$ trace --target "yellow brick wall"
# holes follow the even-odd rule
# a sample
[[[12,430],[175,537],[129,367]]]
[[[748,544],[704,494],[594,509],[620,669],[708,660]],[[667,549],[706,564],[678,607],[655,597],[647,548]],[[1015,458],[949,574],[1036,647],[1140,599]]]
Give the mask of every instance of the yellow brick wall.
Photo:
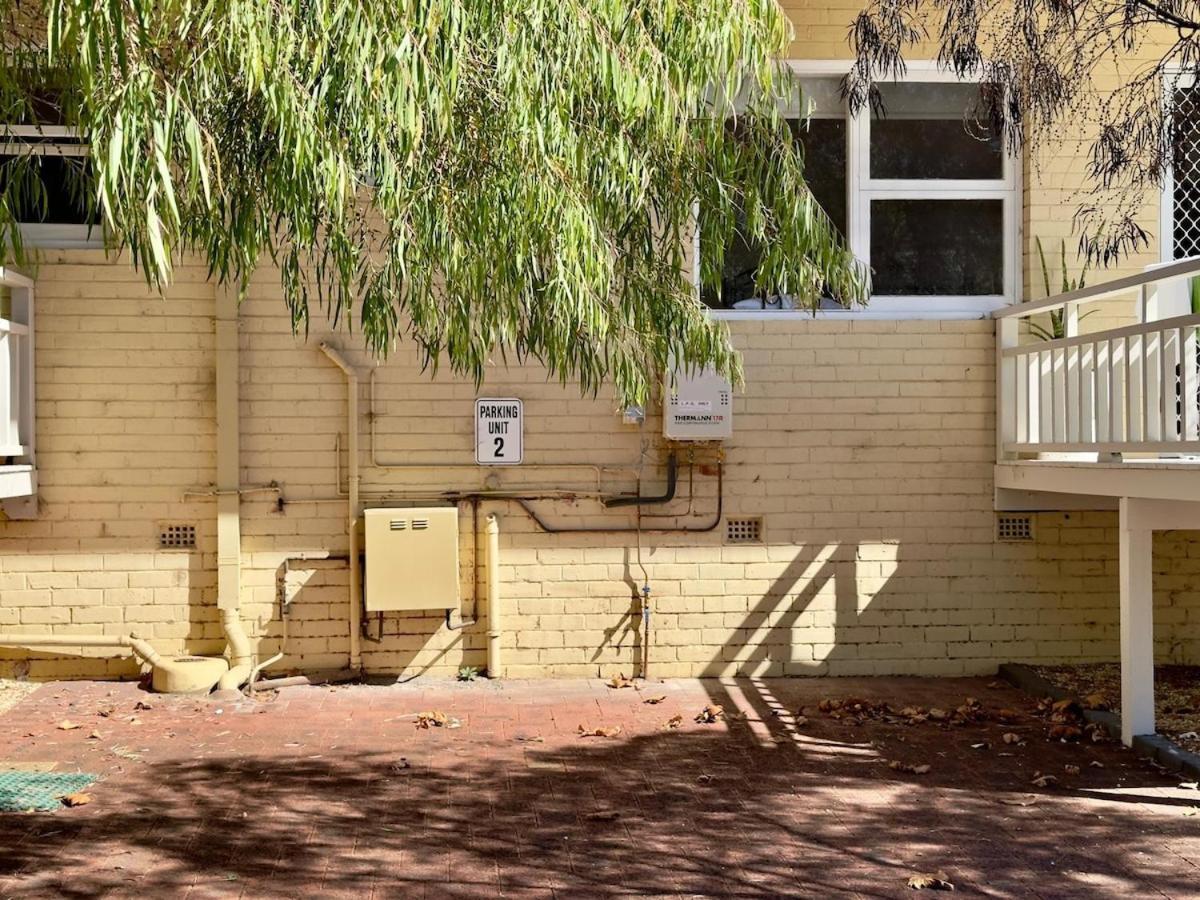
[[[213,363],[213,290],[202,267],[183,265],[168,300],[156,295],[128,265],[108,262],[99,250],[50,256],[36,271],[36,355],[37,431],[41,513],[36,521],[0,522],[0,626],[6,633],[56,630],[86,633],[124,633],[134,628],[158,644],[218,652],[224,647],[215,611],[215,528],[210,503],[185,499],[185,490],[210,484],[214,477]],[[84,675],[129,672],[129,663],[0,649],[0,660],[32,660],[32,674]],[[189,522],[198,525],[198,552],[157,551],[158,523]]]
[[[994,335],[991,321],[816,321],[800,317],[734,323],[748,374],[724,464],[724,516],[763,516],[763,545],[727,545],[721,528],[706,534],[642,534],[640,568],[635,535],[545,534],[512,502],[484,501],[477,513],[500,515],[506,661],[509,675],[591,675],[632,670],[643,640],[634,594],[648,577],[651,590],[653,674],[986,673],[1005,660],[1104,660],[1117,655],[1116,522],[1112,513],[1040,514],[1034,544],[996,543],[992,505]],[[37,271],[38,431],[42,513],[35,522],[0,522],[0,630],[143,633],[163,652],[218,653],[223,646],[215,609],[215,502],[203,493],[215,480],[213,294],[201,267],[184,265],[166,300],[156,297],[127,265],[95,252],[51,253]],[[376,373],[374,420],[368,417],[370,358],[353,337],[314,324],[307,342],[292,336],[273,272],[262,271],[241,310],[241,476],[244,486],[279,485],[247,496],[242,505],[243,614],[264,658],[280,647],[279,580],[291,600],[286,655],[276,672],[343,667],[348,656],[347,563],[338,560],[282,563],[293,556],[345,555],[346,396],[343,376],[317,349],[325,337],[342,347],[363,373],[359,428],[365,506],[451,490],[579,491],[577,500],[545,499],[532,503],[547,521],[579,527],[635,524],[635,513],[598,507],[593,472],[549,466],[598,464],[604,491],[632,491],[640,464],[647,493],[661,489],[663,450],[655,409],[643,429],[623,424],[610,395],[582,399],[534,367],[492,370],[481,393],[525,400],[525,466],[482,471],[472,466],[472,384],[420,372],[410,347],[402,346]],[[484,665],[484,623],[451,633],[434,613],[384,616],[380,641],[363,643],[368,672],[449,675],[461,665]],[[1199,543],[1174,533],[1156,539],[1157,641],[1162,659],[1200,659]],[[793,4],[798,58],[844,57],[846,26],[856,6]],[[33,677],[131,675],[129,660],[0,649],[0,675],[26,671]],[[643,525],[710,523],[717,498],[711,458],[680,471],[679,499],[665,509],[646,509]],[[1050,170],[1026,166],[1025,240],[1062,233],[1071,206],[1042,200]],[[484,612],[475,599],[471,505],[460,505],[463,613]],[[158,527],[171,522],[198,526],[196,551],[157,550]],[[1077,160],[1054,177],[1079,175]]]

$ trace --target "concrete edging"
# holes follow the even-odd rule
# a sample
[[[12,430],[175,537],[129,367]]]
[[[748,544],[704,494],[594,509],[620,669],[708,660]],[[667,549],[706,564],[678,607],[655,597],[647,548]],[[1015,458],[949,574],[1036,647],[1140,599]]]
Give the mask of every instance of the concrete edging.
[[[1176,771],[1192,779],[1200,780],[1200,755],[1180,748],[1161,734],[1134,736],[1132,748],[1139,756],[1148,758],[1171,770]],[[1073,696],[1070,692],[1048,681],[1038,674],[1028,665],[1016,663],[1007,663],[999,666],[998,675],[1017,688],[1036,696],[1048,696],[1057,701]],[[1085,721],[1103,726],[1115,740],[1121,740],[1119,716],[1111,711],[1082,710]]]

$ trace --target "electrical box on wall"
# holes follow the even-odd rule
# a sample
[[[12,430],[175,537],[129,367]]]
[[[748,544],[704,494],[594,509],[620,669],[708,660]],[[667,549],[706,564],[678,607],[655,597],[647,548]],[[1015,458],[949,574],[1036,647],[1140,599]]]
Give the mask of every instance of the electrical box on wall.
[[[366,570],[365,585],[365,607],[368,612],[407,610],[447,609],[457,607],[460,599],[458,511],[456,507],[366,509],[364,515]]]
[[[665,386],[663,418],[665,438],[678,441],[718,441],[732,437],[732,388],[730,382],[710,367],[699,371],[675,373],[673,380],[669,378]]]

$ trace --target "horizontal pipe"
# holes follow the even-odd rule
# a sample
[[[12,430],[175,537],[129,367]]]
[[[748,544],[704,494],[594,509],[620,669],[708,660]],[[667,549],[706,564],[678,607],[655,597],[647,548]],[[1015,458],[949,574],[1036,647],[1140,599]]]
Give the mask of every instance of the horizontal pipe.
[[[667,465],[667,484],[663,494],[647,496],[637,495],[611,497],[603,500],[603,505],[607,508],[630,506],[658,505],[668,503],[674,499],[677,486],[677,470],[678,466],[675,453],[671,452],[668,456]]]
[[[717,462],[717,478],[718,482],[717,505],[713,520],[708,524],[698,527],[685,526],[644,528],[636,526],[613,527],[607,526],[583,527],[562,527],[553,525],[542,518],[525,498],[507,498],[518,505],[542,531],[553,534],[580,534],[585,533],[598,534],[657,533],[706,533],[715,530],[719,525],[723,516],[723,463]]]

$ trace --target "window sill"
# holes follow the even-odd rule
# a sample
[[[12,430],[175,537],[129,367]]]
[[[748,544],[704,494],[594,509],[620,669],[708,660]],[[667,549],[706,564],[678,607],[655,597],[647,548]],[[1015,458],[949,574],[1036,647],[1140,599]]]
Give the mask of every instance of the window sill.
[[[763,309],[759,310],[721,309],[710,310],[714,318],[728,321],[757,320],[781,318],[892,320],[964,320],[989,318],[993,312],[1010,305],[1010,300],[1000,296],[968,297],[890,297],[873,297],[868,305],[854,308],[830,308],[813,311],[805,309]]]
[[[95,225],[24,223],[19,226],[23,241],[26,247],[44,249],[101,249],[105,247],[105,228],[99,224]]]
[[[0,465],[0,499],[21,498],[36,494],[37,488],[36,468],[29,464],[17,464],[13,465]]]

